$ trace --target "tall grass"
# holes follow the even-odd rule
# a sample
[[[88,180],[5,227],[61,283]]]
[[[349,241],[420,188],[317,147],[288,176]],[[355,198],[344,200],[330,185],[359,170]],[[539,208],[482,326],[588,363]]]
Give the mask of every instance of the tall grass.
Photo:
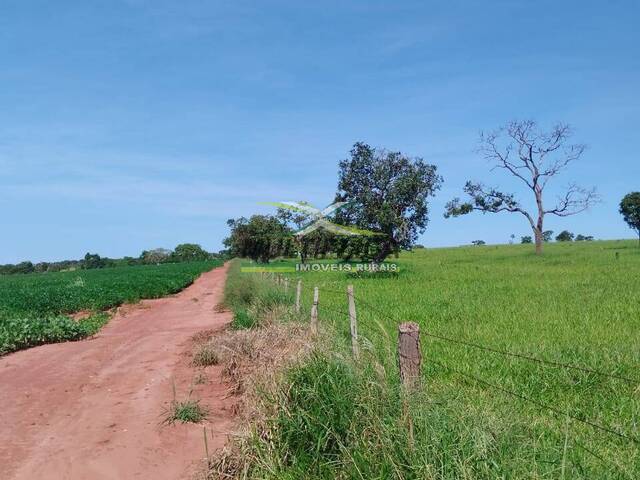
[[[256,275],[240,273],[241,265],[239,261],[234,261],[230,266],[224,292],[224,303],[234,314],[232,327],[237,329],[252,328],[273,320],[274,316],[280,321],[285,320],[289,315],[288,309],[281,309],[280,306],[291,304],[293,300],[292,293],[276,288]]]
[[[268,396],[274,407],[265,432],[256,432],[246,453],[251,462],[243,474],[249,478],[427,478],[437,479],[550,478],[618,479],[640,477],[640,457],[637,443],[600,431],[472,380],[458,371],[528,397],[579,418],[605,425],[628,436],[640,437],[639,385],[569,369],[555,368],[437,340],[423,335],[423,388],[409,399],[409,418],[403,409],[395,356],[396,328],[400,321],[417,321],[421,330],[564,363],[577,364],[637,379],[640,348],[640,252],[631,241],[549,245],[543,258],[534,257],[529,246],[499,246],[428,250],[404,254],[397,260],[401,270],[397,276],[356,276],[343,272],[293,274],[304,281],[304,313],[309,312],[312,286],[320,286],[320,322],[332,339],[332,349],[326,347],[289,372],[279,389]],[[354,283],[363,351],[363,359],[355,364],[349,356],[345,285]],[[413,438],[409,436],[408,424],[412,424]]]

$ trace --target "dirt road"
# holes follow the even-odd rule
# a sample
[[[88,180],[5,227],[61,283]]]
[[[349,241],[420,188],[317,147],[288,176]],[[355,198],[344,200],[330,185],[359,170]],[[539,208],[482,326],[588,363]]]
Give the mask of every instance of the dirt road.
[[[76,479],[81,480],[118,479],[186,479],[204,457],[203,425],[185,424],[162,426],[163,413],[172,399],[174,382],[178,399],[186,399],[193,384],[193,396],[209,408],[209,417],[205,425],[215,433],[209,437],[209,450],[222,446],[232,421],[232,399],[226,397],[225,387],[221,384],[219,367],[207,367],[205,383],[194,384],[194,370],[190,365],[191,335],[202,330],[222,328],[230,319],[229,313],[216,313],[215,306],[221,300],[226,270],[225,266],[203,274],[189,287],[177,295],[122,308],[99,334],[89,340],[41,346],[0,358],[0,479]]]

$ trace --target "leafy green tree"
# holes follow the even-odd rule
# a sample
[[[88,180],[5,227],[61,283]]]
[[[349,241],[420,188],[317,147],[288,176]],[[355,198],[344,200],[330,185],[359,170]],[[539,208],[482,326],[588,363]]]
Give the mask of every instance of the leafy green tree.
[[[573,241],[575,235],[567,230],[563,230],[560,234],[555,237],[556,241],[561,242],[569,242]]]
[[[141,262],[145,264],[157,264],[167,262],[170,258],[172,253],[171,250],[166,249],[162,248],[157,248],[148,251],[146,250],[141,253],[140,258]]]
[[[131,266],[136,265],[139,263],[139,260],[135,258],[129,256],[125,256],[124,258],[123,256],[123,262],[127,265]]]
[[[86,253],[82,262],[81,269],[96,269],[105,267],[105,259],[103,259],[97,254]]]
[[[575,241],[593,241],[594,237],[589,235],[590,236],[586,236],[582,234],[578,234],[575,238]]]
[[[547,243],[552,241],[553,231],[554,230],[547,230],[543,232],[542,231],[542,236],[543,242]]]
[[[628,225],[629,227],[637,232],[640,247],[640,192],[631,192],[623,198],[620,204],[619,210],[622,215],[624,220]]]
[[[401,153],[375,149],[364,143],[358,141],[352,148],[349,158],[341,161],[339,167],[339,179],[335,201],[350,202],[336,213],[336,220],[339,224],[352,226],[380,233],[375,237],[369,237],[365,240],[354,238],[340,241],[344,244],[357,243],[360,247],[367,246],[366,252],[375,250],[373,258],[375,262],[381,262],[391,253],[410,248],[417,239],[419,233],[423,233],[428,223],[429,217],[428,199],[440,188],[442,181],[435,166],[426,163],[420,158],[411,158]],[[344,252],[353,250],[347,247]]]
[[[39,273],[43,273],[47,271],[49,267],[49,263],[47,262],[39,262],[34,265],[34,272]]]
[[[207,252],[198,244],[185,243],[177,245],[171,255],[171,259],[178,262],[182,262],[201,261],[210,259],[210,254]]]
[[[521,239],[521,244],[531,244],[533,243],[532,238],[531,236],[522,236]]]
[[[223,241],[233,256],[246,257],[262,263],[268,263],[270,259],[283,255],[287,256],[293,254],[293,243],[290,229],[275,216],[267,215],[253,215],[250,219],[242,218],[228,220],[227,224],[230,228],[230,236]]]
[[[529,210],[516,197],[514,193],[506,193],[495,188],[487,188],[481,183],[468,181],[463,190],[470,199],[462,203],[458,197],[447,203],[445,217],[465,215],[473,211],[479,211],[483,213],[494,213],[505,212],[521,214],[526,218],[534,234],[536,254],[542,253],[544,219],[546,215],[554,215],[564,217],[577,214],[587,209],[598,200],[595,189],[584,189],[573,184],[566,189],[554,207],[544,207],[544,192],[549,181],[560,173],[571,163],[580,159],[585,149],[584,145],[568,143],[572,131],[568,125],[559,124],[549,132],[541,132],[534,121],[514,121],[492,133],[480,137],[480,152],[497,168],[504,170],[525,184],[535,202],[535,210]]]
[[[35,271],[33,263],[29,261],[24,261],[12,266],[11,264],[9,273],[14,274],[23,274],[32,273]]]
[[[334,247],[335,235],[331,232],[320,228],[305,235],[294,235],[292,240],[302,263],[305,263],[308,256],[312,256],[315,258],[324,257],[333,251]],[[276,216],[280,221],[290,229],[298,231],[301,230],[313,220],[309,214],[302,211],[291,210],[284,208],[278,208]],[[299,205],[309,205],[304,201],[299,201]]]

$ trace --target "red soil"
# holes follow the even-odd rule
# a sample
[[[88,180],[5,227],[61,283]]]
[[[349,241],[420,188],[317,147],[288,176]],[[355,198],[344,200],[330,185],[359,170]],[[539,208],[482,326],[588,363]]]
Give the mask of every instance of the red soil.
[[[178,400],[187,398],[196,374],[190,363],[192,335],[203,330],[220,329],[230,321],[230,313],[217,311],[216,306],[221,299],[226,272],[225,266],[204,274],[178,295],[155,300],[147,300],[132,308],[122,309],[97,336],[83,341],[47,345],[11,354],[0,359],[0,479],[171,479],[188,478],[204,457],[203,424],[208,430],[210,451],[222,447],[232,424],[233,399],[229,398],[220,377],[220,367],[207,367],[205,383],[193,385],[192,398],[198,398],[209,410],[209,418],[202,424],[161,425],[163,414],[172,399],[174,382]]]

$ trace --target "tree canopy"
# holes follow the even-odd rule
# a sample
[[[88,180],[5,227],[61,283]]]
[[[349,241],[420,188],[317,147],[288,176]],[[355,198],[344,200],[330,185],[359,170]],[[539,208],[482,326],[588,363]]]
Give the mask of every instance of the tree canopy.
[[[211,255],[203,249],[200,245],[196,244],[188,243],[184,243],[176,246],[172,254],[171,253],[172,260],[180,262],[199,261],[206,260],[212,257]]]
[[[624,220],[628,225],[629,227],[637,232],[640,247],[640,192],[631,192],[623,198],[620,204],[619,210],[622,215]]]
[[[293,254],[292,231],[276,217],[269,215],[254,215],[247,219],[242,217],[238,219],[231,219],[226,222],[231,229],[229,237],[224,240],[224,244],[230,251],[233,256],[246,257],[262,263],[268,263],[270,259],[280,256]]]
[[[556,236],[556,241],[561,242],[568,242],[573,241],[575,235],[567,230],[563,230],[561,233]]]
[[[408,156],[400,152],[374,148],[359,141],[353,147],[348,158],[340,162],[338,187],[335,200],[349,203],[335,214],[338,223],[372,231],[380,235],[343,239],[341,248],[343,257],[352,256],[355,244],[361,256],[370,255],[377,262],[384,260],[390,253],[410,248],[417,239],[418,234],[424,232],[429,220],[428,200],[442,185],[442,177],[438,175],[436,167],[425,162],[421,158]]]
[[[569,164],[580,159],[585,150],[585,146],[581,144],[570,144],[569,140],[572,134],[570,127],[565,124],[558,124],[547,132],[541,131],[533,120],[514,121],[493,132],[481,135],[479,152],[498,169],[503,170],[523,183],[532,194],[535,205],[534,210],[529,209],[512,193],[486,186],[480,182],[468,181],[463,189],[469,199],[463,202],[458,197],[451,200],[446,207],[445,217],[465,215],[473,211],[479,211],[483,213],[495,213],[504,212],[521,214],[525,217],[533,231],[536,247],[536,253],[541,253],[544,239],[544,219],[547,214],[562,217],[578,214],[599,200],[594,188],[586,189],[573,184],[569,185],[560,196],[556,204],[551,207],[544,207],[544,193],[549,181],[567,168]]]

